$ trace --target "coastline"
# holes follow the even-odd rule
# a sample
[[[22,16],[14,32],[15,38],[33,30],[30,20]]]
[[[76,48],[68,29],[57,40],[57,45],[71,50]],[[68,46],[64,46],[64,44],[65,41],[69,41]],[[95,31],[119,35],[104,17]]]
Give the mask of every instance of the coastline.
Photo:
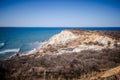
[[[99,30],[106,31],[117,31],[115,30],[119,31],[120,29],[120,27],[0,27],[0,29],[1,35],[0,33],[1,38],[0,39],[0,43],[2,43],[2,45],[0,49],[0,51],[3,51],[9,49],[13,49],[20,48],[20,53],[26,53],[31,50],[32,50],[38,46],[38,42],[40,42],[46,40],[47,40],[55,34],[59,33],[63,30],[70,30],[74,29],[75,30],[80,29],[84,31],[84,30],[87,31],[85,30],[91,31],[89,30],[94,31],[101,31]],[[4,56],[4,60],[6,58],[8,54],[6,52],[3,56],[2,54],[0,55],[1,57],[2,60]],[[10,57],[12,54],[11,52],[11,54]],[[14,52],[13,55],[15,54]],[[44,38],[43,36],[44,34]],[[27,39],[26,37],[27,35]],[[4,41],[4,45],[3,43]],[[15,34],[17,35],[14,35]]]
[[[45,40],[44,42],[38,42],[41,43],[37,48],[33,48],[32,50],[26,52],[21,54],[21,53],[19,54],[19,52],[14,54],[11,56],[8,59],[17,55],[17,54],[19,54],[19,56],[30,55],[38,52],[39,53],[40,52],[40,48],[42,48],[43,45],[46,44],[48,41]],[[85,30],[82,31],[94,31],[97,32],[97,31],[107,31],[107,32],[112,31],[112,30],[107,30],[105,29],[105,30],[86,30],[86,27]],[[73,30],[82,30],[82,29],[73,29]],[[67,30],[71,30],[72,28],[69,29]],[[119,30],[115,30],[115,31],[119,31]],[[90,27],[90,28],[93,28],[93,27]],[[79,52],[79,50],[78,51]],[[88,28],[87,28],[88,29]],[[66,29],[65,30],[66,30]],[[113,30],[114,31],[114,30]],[[84,45],[83,45],[84,46]],[[98,46],[99,47],[99,46]],[[101,48],[102,49],[102,48]],[[83,50],[84,50],[84,49]],[[63,51],[64,52],[64,51]],[[58,54],[59,54],[59,53]]]
[[[3,77],[3,79],[7,78],[12,79],[20,79],[25,80],[34,79],[44,79],[44,74],[46,71],[46,79],[54,80],[54,79],[58,80],[60,77],[62,80],[66,79],[70,80],[75,79],[89,80],[90,79],[102,79],[104,75],[104,79],[108,79],[108,80],[115,75],[119,75],[119,70],[116,74],[112,72],[117,69],[115,68],[119,68],[120,62],[120,38],[120,34],[119,36],[120,31],[100,31],[74,30],[64,30],[54,35],[49,39],[45,42],[44,41],[40,47],[39,45],[39,48],[33,50],[25,54],[21,55],[17,54],[14,56],[8,59],[4,60],[0,60],[0,70],[6,70],[5,73],[2,73]],[[112,70],[111,74],[108,77],[103,74],[103,76],[98,76],[102,73],[108,74],[107,72],[110,70]],[[85,76],[87,77],[82,77]],[[12,62],[12,66],[11,64]]]

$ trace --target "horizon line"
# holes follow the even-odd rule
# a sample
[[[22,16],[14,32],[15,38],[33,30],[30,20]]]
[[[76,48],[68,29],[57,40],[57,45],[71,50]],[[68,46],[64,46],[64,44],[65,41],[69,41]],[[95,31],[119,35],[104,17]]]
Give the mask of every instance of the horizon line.
[[[84,27],[82,28],[86,27],[84,28],[88,27],[92,27],[90,28],[94,27],[98,28],[97,27],[101,28],[99,27],[103,28],[101,27],[107,27],[105,28],[110,27],[120,27],[120,26],[77,26],[78,27],[74,26],[0,26],[1,27],[22,27],[20,28],[27,27],[25,28],[29,27],[27,28],[31,27],[35,27],[46,28],[61,28],[59,27],[64,28],[77,28]]]

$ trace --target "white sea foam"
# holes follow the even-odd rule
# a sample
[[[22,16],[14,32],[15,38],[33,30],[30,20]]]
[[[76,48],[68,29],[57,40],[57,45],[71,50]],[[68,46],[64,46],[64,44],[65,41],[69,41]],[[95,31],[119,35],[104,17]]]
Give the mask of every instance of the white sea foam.
[[[0,50],[0,54],[4,54],[10,52],[15,52],[16,53],[20,51],[20,49],[18,48],[16,49],[8,49],[1,51]]]
[[[40,49],[43,45],[47,43],[47,41],[43,41],[45,42],[40,42],[39,47],[38,45],[37,49]]]
[[[29,45],[37,49],[40,49],[46,42],[47,41],[41,42],[38,41],[34,42],[29,44]]]
[[[0,47],[3,47],[5,44],[6,43],[0,43]]]
[[[41,42],[37,41],[33,43],[30,43],[30,46],[34,46],[36,48],[33,48],[33,49],[29,51],[24,54],[21,54],[21,57],[23,55],[27,55],[36,53],[44,44],[46,44],[47,41]]]
[[[35,49],[29,51],[25,54],[21,54],[24,55],[29,55],[37,52],[37,49],[33,48]]]
[[[37,47],[42,44],[40,43],[42,42],[37,41],[35,42],[29,43],[29,46],[36,48]]]

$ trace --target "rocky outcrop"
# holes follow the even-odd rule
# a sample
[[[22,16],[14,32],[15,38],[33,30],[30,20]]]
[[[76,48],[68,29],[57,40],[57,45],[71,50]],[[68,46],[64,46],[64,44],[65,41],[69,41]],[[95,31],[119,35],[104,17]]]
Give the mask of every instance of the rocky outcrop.
[[[71,31],[65,30],[60,33],[55,35],[51,38],[49,39],[46,45],[46,46],[50,45],[54,46],[52,45],[57,46],[63,45],[62,46],[67,44],[68,43],[69,43],[78,38],[78,36],[77,36],[73,33]]]
[[[60,33],[55,35],[47,41],[48,42],[44,45],[43,46],[40,50],[39,52],[45,52],[43,53],[49,52],[50,54],[50,52],[54,53],[55,51],[55,54],[60,54],[67,53],[80,52],[84,50],[101,50],[107,48],[115,48],[117,44],[118,46],[120,42],[119,38],[120,39],[119,37],[117,41],[116,39],[104,34],[103,33],[102,35],[100,31],[93,31],[77,30],[64,30]],[[104,31],[102,32],[104,33]]]

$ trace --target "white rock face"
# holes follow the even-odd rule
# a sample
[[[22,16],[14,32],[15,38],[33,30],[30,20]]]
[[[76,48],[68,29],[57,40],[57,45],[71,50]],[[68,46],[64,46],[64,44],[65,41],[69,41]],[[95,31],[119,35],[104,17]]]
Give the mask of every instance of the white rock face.
[[[59,45],[57,44],[63,45],[67,43],[76,39],[77,38],[79,37],[77,36],[71,32],[67,30],[65,30],[61,32],[62,33],[57,34],[50,39],[47,43],[47,44],[54,45]]]
[[[60,49],[58,53],[56,54],[60,54],[69,53],[80,52],[84,50],[96,50],[94,51],[98,50],[101,50],[105,48],[105,47],[94,45],[88,45],[90,46],[86,45],[80,45],[80,46],[68,48]]]
[[[48,40],[44,46],[43,44],[43,49],[42,51],[41,49],[41,52],[45,52],[47,50],[44,50],[45,49],[51,50],[52,48],[54,51],[54,48],[57,49],[55,53],[57,54],[72,53],[76,52],[80,52],[84,50],[92,50],[96,51],[97,50],[101,50],[107,48],[115,48],[114,43],[115,45],[115,41],[111,38],[105,35],[100,35],[100,34],[96,32],[95,34],[93,31],[93,33],[85,32],[81,34],[81,32],[77,32],[77,35],[76,33],[69,30],[65,30],[61,32],[62,33],[57,34]],[[54,52],[53,50],[52,53]],[[89,35],[87,34],[89,33]],[[119,42],[118,44],[120,44]],[[59,47],[60,46],[62,47]]]
[[[114,41],[110,38],[105,36],[98,36],[100,37],[95,37],[97,38],[93,41],[95,42],[96,41],[105,45],[107,45],[109,41],[110,43],[111,41],[111,46],[113,42]]]

